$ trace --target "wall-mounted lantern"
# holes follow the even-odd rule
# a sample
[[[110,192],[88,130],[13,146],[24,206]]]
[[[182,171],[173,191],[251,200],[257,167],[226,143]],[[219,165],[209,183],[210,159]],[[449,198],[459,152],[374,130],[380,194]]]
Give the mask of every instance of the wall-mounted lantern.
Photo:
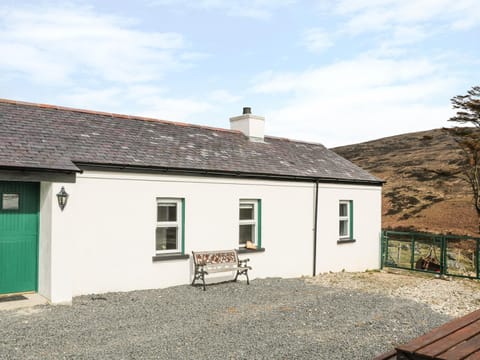
[[[58,202],[58,204],[61,210],[63,211],[67,203],[67,202],[69,195],[65,190],[63,186],[62,187],[59,193],[56,194]]]

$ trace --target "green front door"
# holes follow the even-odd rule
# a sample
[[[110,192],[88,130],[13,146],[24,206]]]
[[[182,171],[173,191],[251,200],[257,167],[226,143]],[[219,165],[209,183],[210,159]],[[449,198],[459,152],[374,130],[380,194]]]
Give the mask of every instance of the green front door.
[[[0,294],[30,291],[37,291],[38,251],[39,195],[39,183],[27,182],[14,182],[0,181]]]

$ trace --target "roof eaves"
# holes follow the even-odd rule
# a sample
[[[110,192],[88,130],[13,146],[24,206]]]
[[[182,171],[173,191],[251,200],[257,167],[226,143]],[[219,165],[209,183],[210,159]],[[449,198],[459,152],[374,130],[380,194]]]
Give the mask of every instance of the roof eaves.
[[[374,180],[364,179],[351,179],[327,177],[304,176],[283,174],[267,173],[260,173],[236,171],[232,171],[209,169],[182,168],[147,166],[97,163],[85,162],[75,162],[77,166],[88,171],[94,169],[111,171],[120,170],[134,172],[145,172],[194,175],[243,178],[251,178],[277,180],[290,181],[302,181],[328,183],[361,184],[368,185],[374,185],[381,186],[385,181],[378,179]]]
[[[72,163],[72,167],[66,168],[68,167],[52,167],[30,166],[18,166],[4,165],[0,165],[0,170],[26,171],[49,172],[73,173],[81,173],[84,171]]]

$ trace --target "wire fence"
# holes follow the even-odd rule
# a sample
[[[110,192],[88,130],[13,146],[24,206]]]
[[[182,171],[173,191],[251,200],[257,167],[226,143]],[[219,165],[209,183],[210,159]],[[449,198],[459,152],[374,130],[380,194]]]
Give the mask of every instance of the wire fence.
[[[417,271],[435,273],[443,275],[455,276],[476,279],[480,279],[479,256],[480,258],[480,238],[464,236],[430,234],[426,233],[387,231],[383,231],[381,239],[381,263],[382,267],[392,267]]]

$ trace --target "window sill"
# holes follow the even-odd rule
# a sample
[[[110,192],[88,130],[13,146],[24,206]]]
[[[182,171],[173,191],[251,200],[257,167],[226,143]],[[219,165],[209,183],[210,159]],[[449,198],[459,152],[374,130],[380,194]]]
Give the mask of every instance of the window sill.
[[[249,249],[244,248],[240,248],[236,251],[241,254],[250,253],[261,252],[265,252],[265,248]]]
[[[190,258],[188,254],[182,255],[184,254],[177,254],[173,253],[175,254],[168,254],[156,255],[152,257],[152,261],[154,262],[159,261],[180,260],[186,259]]]
[[[337,244],[352,243],[356,242],[356,239],[350,239],[346,238],[348,239],[339,239],[337,242]]]

